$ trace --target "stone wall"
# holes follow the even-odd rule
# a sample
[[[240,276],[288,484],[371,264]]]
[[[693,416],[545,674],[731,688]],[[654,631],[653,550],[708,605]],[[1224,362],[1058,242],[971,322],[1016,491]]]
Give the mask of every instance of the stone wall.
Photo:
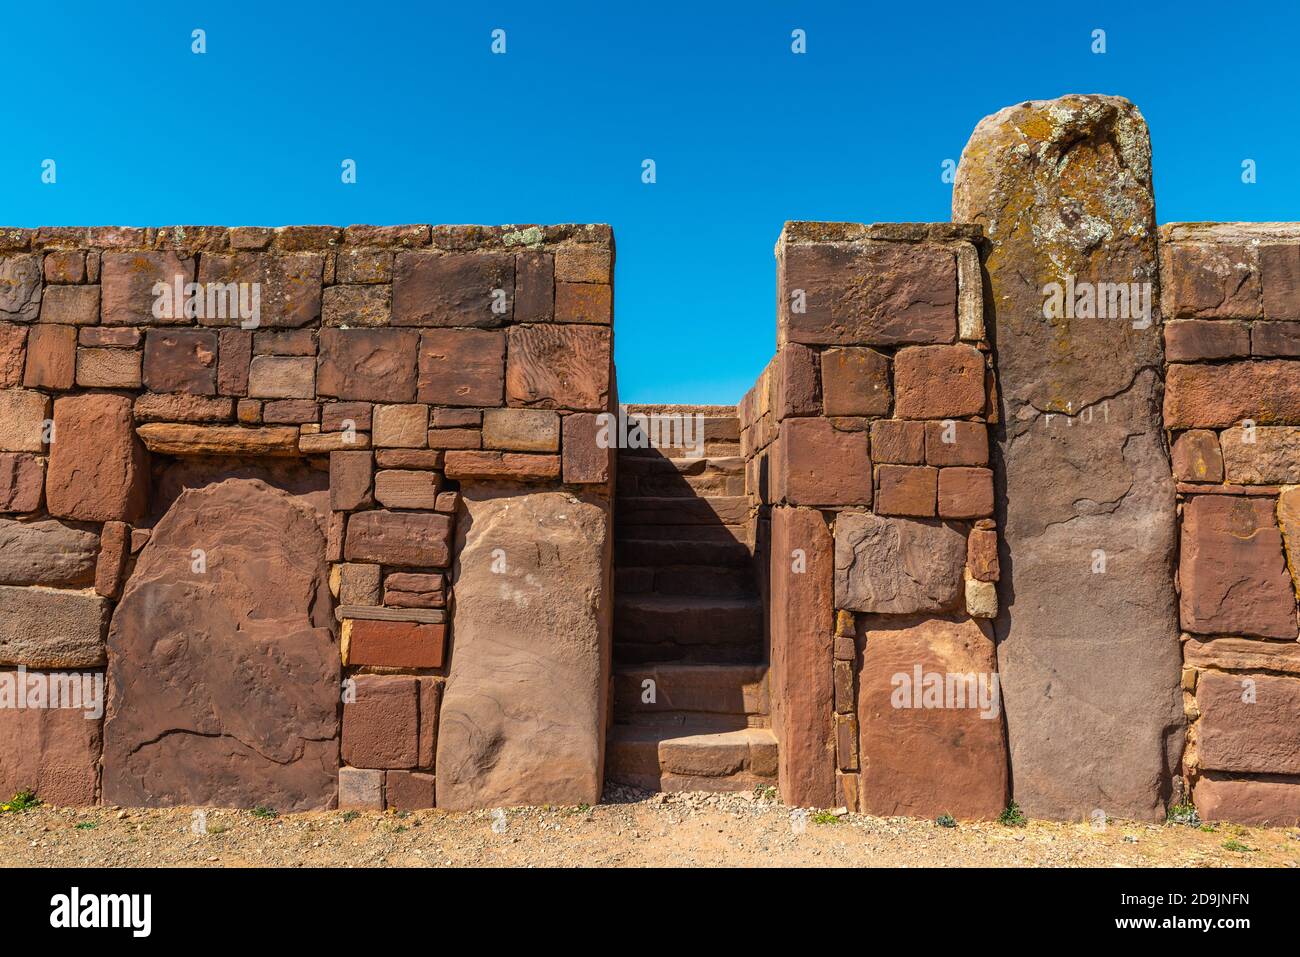
[[[1169,432],[1180,513],[1179,610],[1183,649],[1183,699],[1189,726],[1185,767],[1201,817],[1253,823],[1294,823],[1300,816],[1300,651],[1296,598],[1300,585],[1300,228],[1292,224],[1171,224],[1161,228],[1161,284],[1167,371],[1163,421]]]
[[[821,806],[840,804],[875,814],[997,816],[1006,806],[1008,780],[1002,716],[996,705],[997,670],[989,619],[997,613],[998,554],[988,430],[996,415],[994,379],[984,330],[977,227],[789,223],[778,242],[778,353],[739,406],[748,491],[756,511],[760,561],[766,564],[772,722],[780,746],[779,783],[788,803]],[[926,682],[946,683],[949,674],[983,682],[995,705],[986,711],[925,706],[922,696]],[[896,694],[915,679],[921,669],[915,700],[898,707]]]
[[[611,451],[598,443],[598,414],[616,406],[612,368],[612,237],[607,227],[10,228],[0,232],[0,661],[0,694],[48,674],[107,679],[105,720],[87,720],[81,710],[0,708],[0,793],[30,788],[55,803],[271,805],[286,810],[333,806],[397,808],[599,799],[609,661]],[[575,728],[552,734],[558,711]]]

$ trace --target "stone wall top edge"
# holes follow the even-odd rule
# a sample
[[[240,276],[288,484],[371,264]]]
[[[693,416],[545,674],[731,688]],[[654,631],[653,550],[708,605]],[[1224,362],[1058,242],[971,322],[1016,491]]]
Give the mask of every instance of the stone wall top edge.
[[[608,224],[566,224],[444,225],[413,224],[328,226],[324,225],[252,226],[182,225],[136,227],[121,226],[0,227],[0,253],[35,252],[56,249],[143,250],[180,249],[196,252],[324,251],[346,247],[371,247],[457,251],[536,249],[579,244],[614,249],[613,230]]]
[[[701,404],[639,404],[627,404],[625,408],[629,414],[698,414],[706,416],[723,416],[728,417],[737,415],[737,406],[733,405]]]
[[[777,244],[799,244],[866,241],[919,242],[948,242],[961,241],[977,243],[984,239],[981,225],[942,222],[928,223],[874,223],[786,221]]]
[[[1278,240],[1300,240],[1300,222],[1175,222],[1160,225],[1158,229],[1160,241],[1169,243],[1180,242],[1230,242]]]

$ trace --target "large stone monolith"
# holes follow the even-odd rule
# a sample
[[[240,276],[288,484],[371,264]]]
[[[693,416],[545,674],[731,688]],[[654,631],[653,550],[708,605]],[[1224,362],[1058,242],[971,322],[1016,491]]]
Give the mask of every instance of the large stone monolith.
[[[1065,819],[1105,815],[1143,819],[1161,818],[1184,743],[1174,570],[1176,547],[1174,490],[1161,426],[1162,354],[1150,147],[1145,122],[1135,107],[1119,97],[1072,96],[1011,106],[981,121],[962,155],[954,190],[953,221],[981,224],[989,241],[985,260],[1001,397],[996,467],[1003,546],[998,658],[1009,736],[1014,798],[1030,816]]]

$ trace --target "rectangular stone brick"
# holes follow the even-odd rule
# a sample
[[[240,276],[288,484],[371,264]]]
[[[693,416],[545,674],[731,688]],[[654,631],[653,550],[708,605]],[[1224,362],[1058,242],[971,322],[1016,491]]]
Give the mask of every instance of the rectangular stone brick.
[[[560,282],[556,285],[555,308],[555,321],[562,323],[584,323],[609,326],[612,322],[612,287],[604,284]]]
[[[86,257],[83,250],[59,250],[44,255],[44,281],[49,284],[79,284],[85,282],[86,272]]]
[[[872,502],[872,464],[870,459],[868,433],[861,431],[839,431],[829,420],[819,417],[786,419],[782,424],[779,439],[775,447],[773,467],[776,474],[776,494],[779,499],[795,505],[821,506],[868,505]]]
[[[1190,430],[1179,434],[1173,443],[1171,456],[1174,477],[1180,481],[1218,483],[1224,480],[1224,463],[1217,434],[1209,430]]]
[[[371,495],[372,473],[372,454],[368,451],[332,451],[330,455],[330,508],[336,511],[348,511],[369,506],[373,501]]]
[[[563,479],[566,483],[579,484],[599,484],[610,480],[610,460],[613,454],[608,428],[602,427],[600,415],[592,413],[571,413],[563,419],[562,464]],[[604,431],[604,443],[603,448],[600,439]]]
[[[26,366],[23,385],[29,388],[44,388],[56,390],[70,389],[74,385],[76,361],[77,330],[70,326],[40,324],[32,327],[28,337],[26,356]]]
[[[214,331],[186,329],[182,330],[152,329],[146,334],[143,364],[143,379],[145,386],[153,392],[162,393],[186,392],[201,395],[216,394],[217,376],[218,334]]]
[[[939,422],[931,421],[925,423],[925,456],[927,464],[935,466],[982,466],[988,463],[988,428],[984,423],[948,420]]]
[[[1245,246],[1220,243],[1161,243],[1160,248],[1160,268],[1162,308],[1166,319],[1202,318],[1213,319],[1251,319],[1260,317],[1261,287],[1252,252]]]
[[[982,518],[993,515],[994,501],[992,470],[986,468],[952,467],[939,469],[938,486],[938,515],[943,518],[960,518],[965,519]]]
[[[159,422],[140,425],[136,431],[149,450],[170,455],[248,455],[297,456],[298,430],[291,426],[267,427],[262,428],[216,425],[190,425]]]
[[[24,323],[33,322],[38,318],[42,296],[42,265],[40,255],[0,255],[0,320]]]
[[[391,288],[388,284],[378,285],[347,284],[328,287],[323,292],[323,323],[327,326],[368,327],[385,327],[389,325],[391,312]]]
[[[375,451],[376,463],[380,468],[411,469],[438,469],[443,466],[443,450],[421,449],[379,449]]]
[[[900,420],[877,420],[870,424],[870,445],[872,459],[877,463],[920,465],[926,461],[926,423]]]
[[[435,775],[426,772],[402,770],[388,770],[386,774],[386,807],[393,810],[408,811],[433,808],[435,804]]]
[[[385,329],[322,329],[320,333],[320,353],[317,377],[317,395],[341,399],[397,403],[415,401],[417,352],[421,352],[419,334],[414,331]],[[428,401],[422,394],[421,401]]]
[[[874,511],[882,515],[898,515],[918,517],[933,517],[936,512],[936,492],[939,470],[934,467],[894,465],[882,465],[877,467],[877,487]]]
[[[23,326],[0,323],[0,390],[20,386],[24,375],[26,330]]]
[[[1251,355],[1265,357],[1300,357],[1300,322],[1255,322],[1251,328]]]
[[[555,318],[555,293],[554,258],[551,253],[530,251],[517,253],[515,263],[515,296],[513,318],[516,323],[550,322]]]
[[[251,361],[249,376],[249,396],[256,398],[313,398],[315,394],[316,361],[311,357],[254,356]]]
[[[1294,244],[1279,245],[1262,245],[1259,250],[1259,261],[1264,319],[1300,320],[1300,245]]]
[[[392,566],[417,567],[447,567],[450,563],[450,544],[452,525],[450,518],[442,514],[395,512],[375,510],[353,514],[348,520],[345,552],[348,561],[372,562]]]
[[[139,345],[143,339],[141,330],[128,327],[105,327],[96,326],[79,328],[78,333],[78,342],[81,346],[90,347],[108,347],[133,348]]]
[[[300,329],[258,331],[253,333],[253,355],[300,356],[314,356],[317,352],[317,341],[318,331],[312,327]]]
[[[1292,677],[1204,672],[1199,677],[1196,690],[1197,706],[1201,716],[1197,724],[1197,750],[1201,767],[1243,773],[1300,774],[1300,724],[1294,717],[1300,710],[1300,680]],[[1254,694],[1247,694],[1246,677],[1250,682],[1249,690]]]
[[[376,564],[356,563],[340,563],[334,565],[331,572],[331,578],[335,585],[333,589],[340,605],[379,605],[381,600],[381,566]]]
[[[365,432],[371,431],[373,408],[372,404],[360,402],[335,402],[324,404],[321,409],[321,429],[326,432],[351,430]]]
[[[44,477],[44,460],[32,453],[0,453],[0,513],[24,513],[39,510],[43,499]]]
[[[313,324],[321,317],[322,286],[324,255],[315,251],[300,251],[276,254],[261,252],[209,253],[203,254],[198,279],[204,285],[205,293],[219,309],[207,309],[199,324],[210,326],[240,326],[245,329],[258,328],[296,328]],[[251,313],[253,288],[259,290],[256,318],[242,318],[240,312]]]
[[[513,254],[489,252],[459,253],[399,252],[396,257],[393,284],[392,326],[495,327],[511,320],[515,280],[515,258]]]
[[[483,411],[475,409],[435,408],[432,412],[431,426],[436,429],[445,428],[481,428]]]
[[[782,242],[778,249],[779,318],[778,345],[791,341],[808,344],[887,345],[955,342],[957,335],[957,262],[952,250],[934,246],[884,243],[855,246]]]
[[[488,451],[456,451],[447,451],[445,459],[445,473],[447,478],[461,480],[538,481],[558,480],[561,475],[561,463],[559,455],[541,455]]]
[[[446,588],[444,575],[437,573],[403,573],[395,572],[389,574],[384,582],[384,606],[403,608],[443,608],[446,603]]]
[[[409,448],[423,448],[427,443],[427,434],[429,430],[429,406],[422,404],[391,405],[381,404],[374,407],[372,439],[374,445],[378,447]]]
[[[440,405],[493,407],[502,405],[505,368],[505,336],[501,332],[467,329],[451,329],[424,332],[421,336],[419,362],[419,401]]]
[[[420,733],[418,763],[421,768],[433,769],[435,762],[439,714],[444,681],[433,677],[420,677],[418,691],[420,706]]]
[[[512,326],[508,331],[508,350],[506,372],[506,405],[550,409],[566,409],[576,411],[602,411],[607,408],[612,359],[610,329],[579,325]]]
[[[1237,321],[1189,319],[1169,322],[1164,325],[1166,359],[1170,362],[1183,362],[1244,357],[1250,354],[1250,330],[1246,323]]]
[[[354,767],[381,768],[408,768],[416,766],[419,752],[419,712],[418,687],[415,677],[389,675],[358,675],[353,679],[355,700],[344,702],[341,741],[342,758]]]
[[[607,247],[593,244],[574,244],[559,247],[555,253],[555,272],[557,281],[567,283],[609,283],[612,277],[613,259],[612,250]]]
[[[932,419],[959,418],[981,414],[985,407],[985,362],[982,354],[971,346],[961,344],[950,346],[929,346],[904,348],[894,356],[895,416],[906,419]]]
[[[820,354],[820,367],[824,414],[828,416],[884,416],[889,414],[891,399],[889,380],[889,361],[885,356],[871,349],[850,347],[827,349]]]
[[[221,330],[219,334],[219,354],[217,384],[219,392],[224,395],[242,396],[247,394],[252,350],[252,332],[240,330]]]
[[[23,665],[29,668],[81,668],[102,666],[105,662],[104,636],[108,621],[110,605],[103,597],[86,591],[28,588],[0,585],[0,665]]]
[[[348,638],[347,651],[349,665],[402,668],[438,668],[443,666],[447,624],[429,624],[375,620],[351,619],[344,623]]]
[[[1223,473],[1228,483],[1253,485],[1279,485],[1300,483],[1300,426],[1259,426],[1248,431],[1240,428],[1225,429],[1221,436]]]
[[[101,259],[102,321],[105,325],[135,325],[184,324],[188,321],[184,314],[184,302],[176,303],[175,291],[178,280],[182,288],[195,277],[195,259],[182,259],[173,251],[137,252],[104,252]],[[162,299],[153,291],[156,283],[164,283],[171,291]],[[155,303],[161,315],[155,316]]]
[[[1250,419],[1261,425],[1300,425],[1300,362],[1276,359],[1227,362],[1219,364],[1172,364],[1167,368],[1164,401],[1164,428],[1172,430],[1195,428],[1222,428]]]
[[[143,393],[134,400],[133,415],[137,422],[229,422],[235,417],[235,400],[230,397],[214,397],[185,394],[165,394]]]
[[[819,415],[822,409],[821,374],[819,357],[816,351],[797,343],[786,343],[773,361],[774,379],[773,413],[778,420],[794,416]]]
[[[479,449],[482,443],[481,438],[481,432],[477,429],[431,429],[427,435],[427,443],[431,448],[441,450],[466,450]]]
[[[375,474],[375,499],[386,508],[434,509],[439,487],[439,478],[436,472],[412,470],[381,470]]]
[[[482,430],[482,440],[484,448],[514,451],[549,452],[558,452],[560,447],[560,416],[553,411],[522,409],[488,409],[483,413]]]
[[[389,251],[377,249],[344,249],[337,253],[336,278],[338,283],[391,283],[394,254]]]
[[[141,353],[134,350],[99,348],[77,348],[77,358],[76,385],[88,388],[119,388],[132,389],[141,387]]]
[[[385,772],[381,770],[339,767],[339,789],[338,806],[340,810],[363,810],[380,811],[384,810],[384,782]]]
[[[45,423],[49,416],[49,398],[36,390],[7,389],[0,391],[0,451],[13,452],[42,452],[44,443]]]
[[[40,319],[42,323],[77,325],[92,325],[100,322],[101,286],[50,286],[45,289],[42,297]]]

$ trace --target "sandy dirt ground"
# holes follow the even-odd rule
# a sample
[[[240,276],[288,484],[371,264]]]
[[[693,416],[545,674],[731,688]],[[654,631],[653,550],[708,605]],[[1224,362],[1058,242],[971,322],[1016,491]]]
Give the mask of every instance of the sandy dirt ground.
[[[1224,824],[1195,826],[1111,821],[1104,826],[1034,822],[1018,828],[992,823],[961,823],[952,828],[921,820],[796,812],[765,796],[704,794],[650,795],[614,789],[599,806],[498,809],[474,812],[328,812],[269,816],[251,811],[178,809],[148,810],[107,808],[67,809],[44,807],[0,815],[0,864],[7,866],[63,866],[498,867],[905,866],[1300,867],[1300,828],[1250,828]]]

